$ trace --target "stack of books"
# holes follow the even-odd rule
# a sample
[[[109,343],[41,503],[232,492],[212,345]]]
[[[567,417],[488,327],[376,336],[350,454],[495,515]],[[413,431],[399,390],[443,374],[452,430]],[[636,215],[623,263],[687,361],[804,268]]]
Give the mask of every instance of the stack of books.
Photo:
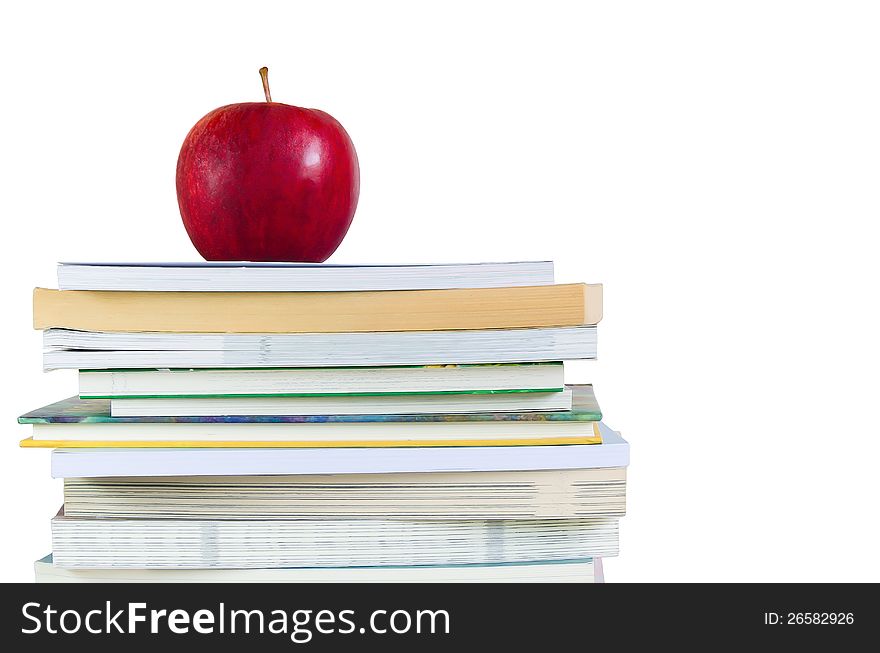
[[[601,578],[600,558],[618,554],[618,520],[624,513],[628,444],[604,423],[591,385],[565,385],[563,361],[596,357],[596,326],[602,315],[601,285],[555,284],[552,262],[410,266],[349,266],[278,264],[59,264],[59,289],[34,291],[34,327],[45,331],[44,368],[79,370],[79,395],[28,413],[18,420],[33,427],[23,446],[52,448],[52,477],[64,479],[64,505],[52,522],[52,555],[35,563],[38,581],[104,582],[231,581],[295,582],[450,581],[594,581]]]

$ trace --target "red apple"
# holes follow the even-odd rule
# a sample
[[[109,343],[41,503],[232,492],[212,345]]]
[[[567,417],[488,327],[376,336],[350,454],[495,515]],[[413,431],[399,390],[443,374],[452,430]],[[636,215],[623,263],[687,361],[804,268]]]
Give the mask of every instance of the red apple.
[[[178,201],[185,228],[196,249],[206,260],[290,261],[323,262],[337,249],[347,232],[356,209],[359,192],[359,166],[354,146],[342,125],[326,112],[271,101],[266,68],[260,69],[266,101],[232,104],[215,109],[196,123],[184,140],[177,164],[176,182]]]

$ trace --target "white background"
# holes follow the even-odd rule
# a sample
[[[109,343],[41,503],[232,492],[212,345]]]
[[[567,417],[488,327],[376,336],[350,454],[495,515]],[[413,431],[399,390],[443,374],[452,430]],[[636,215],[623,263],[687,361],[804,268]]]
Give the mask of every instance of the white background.
[[[31,289],[54,284],[56,260],[198,260],[179,219],[173,178],[179,146],[192,123],[217,105],[263,98],[257,68],[268,64],[274,100],[327,110],[345,125],[357,147],[362,171],[361,202],[349,235],[330,262],[440,262],[553,258],[561,281],[604,282],[606,316],[600,327],[600,361],[570,366],[571,381],[594,381],[607,421],[632,442],[628,515],[623,521],[620,557],[606,562],[608,581],[880,580],[878,500],[878,218],[880,214],[880,12],[871,2],[681,2],[507,3],[239,2],[114,3],[76,2],[6,3],[0,25],[2,140],[2,399],[0,580],[31,580],[32,561],[50,550],[49,519],[61,502],[61,482],[49,479],[49,452],[18,449],[17,442],[30,433],[14,419],[24,411],[75,393],[73,372],[41,373],[40,335],[30,329]]]

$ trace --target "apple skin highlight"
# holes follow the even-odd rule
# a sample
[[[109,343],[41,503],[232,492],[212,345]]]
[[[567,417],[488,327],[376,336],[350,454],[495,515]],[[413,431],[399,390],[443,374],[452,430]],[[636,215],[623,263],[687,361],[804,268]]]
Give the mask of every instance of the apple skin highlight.
[[[186,231],[199,253],[207,260],[323,262],[335,251],[347,233],[357,206],[359,191],[359,164],[353,143],[340,123],[325,112],[269,101],[268,86],[264,76],[267,101],[232,104],[215,109],[198,121],[185,138],[178,160],[176,178],[178,202]]]

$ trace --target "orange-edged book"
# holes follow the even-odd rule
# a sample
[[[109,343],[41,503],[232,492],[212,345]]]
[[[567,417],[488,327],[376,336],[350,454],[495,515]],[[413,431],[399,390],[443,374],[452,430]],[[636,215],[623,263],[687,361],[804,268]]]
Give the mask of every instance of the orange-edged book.
[[[320,333],[494,329],[595,325],[602,317],[602,284],[562,284],[535,286],[430,290],[340,292],[162,292],[54,290],[38,288],[34,292],[34,329],[64,328],[87,331],[209,333]]]

